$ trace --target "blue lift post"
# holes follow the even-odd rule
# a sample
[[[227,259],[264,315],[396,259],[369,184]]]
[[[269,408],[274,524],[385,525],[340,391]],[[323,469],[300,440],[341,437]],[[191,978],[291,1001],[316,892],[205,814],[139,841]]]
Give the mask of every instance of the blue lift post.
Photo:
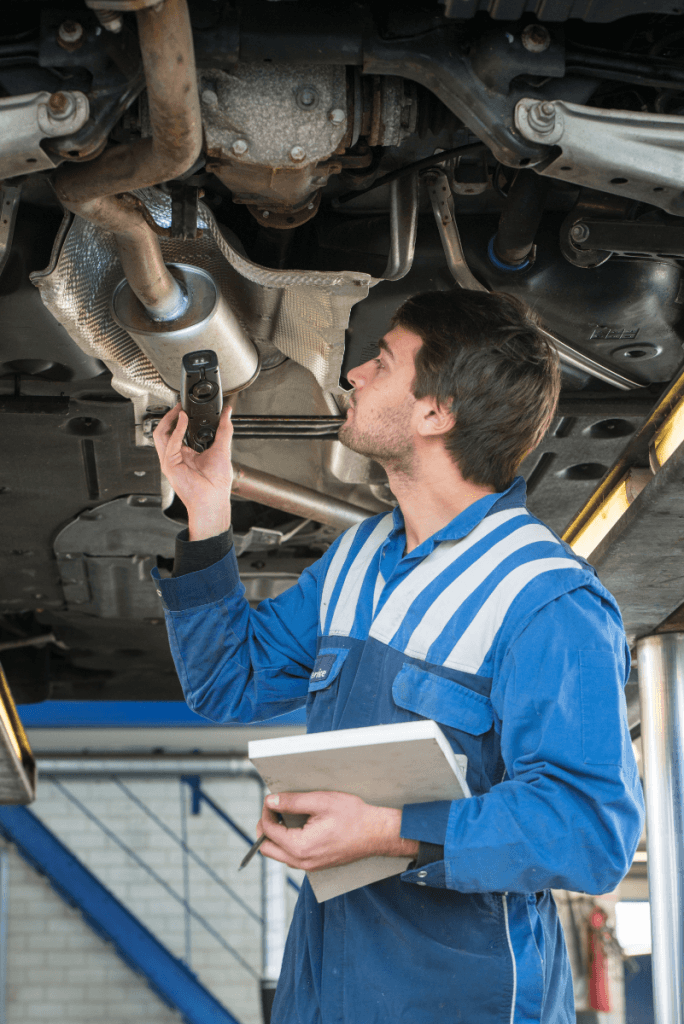
[[[22,857],[33,867],[46,876],[54,889],[68,904],[79,909],[88,925],[101,937],[112,943],[121,959],[136,972],[144,976],[149,984],[165,1003],[180,1012],[187,1024],[241,1024],[204,986],[182,961],[177,958],[106,888],[29,809],[19,806],[0,806],[0,834],[15,844]]]

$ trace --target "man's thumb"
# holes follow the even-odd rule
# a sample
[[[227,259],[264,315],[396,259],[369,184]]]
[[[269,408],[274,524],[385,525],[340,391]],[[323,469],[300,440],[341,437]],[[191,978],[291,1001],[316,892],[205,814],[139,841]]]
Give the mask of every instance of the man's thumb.
[[[275,812],[281,813],[310,815],[324,809],[327,805],[327,793],[312,792],[310,793],[284,793],[269,795],[266,799],[266,806]]]

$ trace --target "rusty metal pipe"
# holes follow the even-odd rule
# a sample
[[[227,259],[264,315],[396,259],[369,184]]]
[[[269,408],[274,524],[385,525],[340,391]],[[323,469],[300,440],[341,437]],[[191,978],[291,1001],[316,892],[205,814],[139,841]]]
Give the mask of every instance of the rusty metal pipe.
[[[264,472],[233,463],[233,478],[232,493],[240,497],[284,511],[290,514],[340,529],[347,529],[376,514],[365,509]]]
[[[121,193],[151,186],[179,176],[194,164],[202,149],[202,129],[191,26],[186,0],[164,0],[163,5],[136,11],[139,39],[146,81],[152,136],[134,143],[112,146],[90,163],[64,164],[57,173],[54,184],[57,195],[65,208],[115,235],[126,279],[153,319],[169,320],[179,316],[185,305],[185,298],[177,282],[165,267],[157,235],[145,216],[140,204]]]

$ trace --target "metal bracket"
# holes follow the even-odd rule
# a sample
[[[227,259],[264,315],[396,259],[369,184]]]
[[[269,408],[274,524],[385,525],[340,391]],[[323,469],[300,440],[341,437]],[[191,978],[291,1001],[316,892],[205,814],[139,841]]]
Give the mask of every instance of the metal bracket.
[[[249,551],[264,550],[276,547],[282,542],[283,536],[281,531],[257,527],[253,527],[245,534],[234,534],[234,543],[236,558]]]
[[[471,291],[489,291],[472,275],[465,258],[455,218],[453,198],[448,178],[443,170],[436,168],[424,172],[423,176],[427,184],[428,191],[447,263],[450,272],[460,287]]]
[[[684,254],[684,224],[664,224],[648,221],[593,219],[583,217],[571,225],[569,233],[573,245],[584,252],[598,250],[641,258],[651,256],[667,259],[680,259]]]
[[[0,155],[0,178],[10,178],[28,173],[54,168],[60,161],[52,158],[40,145],[42,140],[71,134],[83,127],[89,116],[89,101],[85,94],[79,91],[51,93],[44,91],[36,93],[0,98],[0,134],[3,140],[3,146]]]
[[[551,160],[535,167],[538,173],[601,191],[624,196],[654,205],[675,215],[684,216],[684,193],[682,189],[682,168],[684,164],[684,116],[625,111],[589,107],[560,100],[551,101],[523,98],[515,106],[515,126],[526,140],[560,148],[560,155],[551,154]]]
[[[249,551],[267,550],[283,545],[309,524],[311,520],[301,519],[285,533],[281,530],[257,527],[253,527],[245,534],[234,534],[234,543],[236,558]]]
[[[199,188],[182,182],[172,182],[169,187],[171,198],[171,210],[172,214],[171,227],[171,237],[186,240],[198,238],[198,210]]]

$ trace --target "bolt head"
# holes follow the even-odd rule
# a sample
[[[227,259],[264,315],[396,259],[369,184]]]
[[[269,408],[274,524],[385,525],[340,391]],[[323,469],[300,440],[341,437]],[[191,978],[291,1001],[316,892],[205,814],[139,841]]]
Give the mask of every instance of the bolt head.
[[[248,148],[248,142],[240,137],[233,142],[232,147],[232,151],[237,155],[242,155],[247,152]]]
[[[550,118],[555,116],[555,109],[553,103],[547,101],[542,103],[539,108],[541,113],[546,117]]]
[[[552,40],[549,31],[543,26],[535,24],[530,24],[524,29],[521,35],[521,41],[525,49],[534,53],[541,53],[548,49]]]
[[[85,32],[81,24],[72,20],[66,20],[59,26],[58,35],[59,40],[72,45],[81,41]]]
[[[262,218],[266,219],[270,216],[270,212],[267,210],[262,210],[261,213]]]
[[[62,92],[55,92],[49,98],[47,105],[50,118],[59,120],[67,118],[72,114],[76,106],[74,98],[70,93]]]
[[[201,99],[203,105],[214,108],[218,106],[218,97],[216,91],[209,89],[202,90]]]
[[[573,225],[570,232],[570,235],[573,241],[578,242],[585,242],[589,237],[590,231],[586,224],[580,222]]]
[[[336,124],[340,124],[346,120],[346,114],[344,110],[340,108],[335,108],[330,112],[329,117],[332,123]]]
[[[296,101],[298,106],[303,109],[308,110],[314,109],[318,105],[319,99],[317,90],[312,86],[302,86],[295,94]]]
[[[304,160],[306,155],[305,150],[302,146],[296,145],[291,148],[290,153],[290,158],[295,162],[300,162]]]

